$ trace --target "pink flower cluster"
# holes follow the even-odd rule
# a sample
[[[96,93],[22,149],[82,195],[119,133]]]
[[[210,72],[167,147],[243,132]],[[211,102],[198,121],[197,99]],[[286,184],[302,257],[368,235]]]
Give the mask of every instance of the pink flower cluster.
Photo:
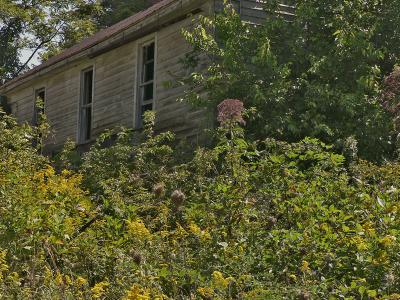
[[[394,115],[394,121],[397,129],[400,129],[400,67],[396,67],[391,74],[384,78],[384,88],[381,97],[381,103],[384,108],[389,112]]]
[[[385,78],[384,83],[385,89],[384,87],[383,96],[383,104],[385,108],[387,108],[393,112],[396,112],[398,109],[398,107],[393,107],[393,102],[400,94],[400,68],[395,68],[395,69],[390,75]]]
[[[226,99],[220,103],[217,108],[218,108],[218,115],[217,119],[220,123],[222,125],[238,122],[237,123],[245,124],[242,113],[243,113],[244,109],[244,107],[243,102],[237,99]]]

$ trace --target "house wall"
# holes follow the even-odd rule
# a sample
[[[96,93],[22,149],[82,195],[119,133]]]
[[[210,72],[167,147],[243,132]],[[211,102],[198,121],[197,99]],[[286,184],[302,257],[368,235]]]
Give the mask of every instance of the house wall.
[[[81,71],[93,65],[94,71],[94,90],[92,124],[92,134],[94,138],[106,129],[116,126],[134,127],[137,107],[136,98],[138,46],[148,38],[148,35],[120,46],[110,47],[108,51],[101,51],[106,44],[113,46],[113,40],[122,38],[117,36],[75,56],[71,61],[52,67],[47,70],[6,93],[10,105],[19,122],[32,122],[34,111],[34,95],[36,89],[45,88],[46,94],[45,111],[52,129],[52,134],[47,142],[51,147],[56,148],[64,144],[67,139],[77,141],[78,135],[78,122],[80,95]],[[183,93],[183,86],[171,86],[166,83],[182,75],[186,72],[179,61],[192,49],[184,39],[181,32],[183,28],[193,27],[192,16],[184,19],[178,18],[163,27],[157,26],[157,30],[149,34],[156,39],[155,95],[154,108],[157,114],[156,127],[158,131],[172,130],[181,138],[195,139],[201,135],[204,128],[209,127],[212,121],[202,110],[194,110],[188,105],[177,101]],[[267,17],[262,8],[263,0],[231,0],[243,19],[248,22],[258,24],[264,21]],[[206,15],[221,10],[222,0],[214,0],[201,3],[201,9]],[[148,33],[147,25],[151,25],[151,19],[146,20],[134,27],[126,30],[126,36],[132,33]],[[287,0],[282,6],[282,13],[293,16],[294,8],[290,5],[294,0]],[[180,15],[184,12],[176,7],[171,7],[169,13]],[[207,64],[203,58],[202,64]],[[123,32],[122,39],[126,38]]]
[[[189,105],[176,101],[183,92],[183,87],[171,87],[165,83],[185,73],[180,61],[191,49],[181,34],[182,28],[192,26],[192,18],[190,17],[167,26],[148,36],[121,46],[92,58],[83,57],[79,60],[48,72],[36,79],[14,89],[6,95],[13,111],[19,122],[31,122],[34,112],[34,90],[45,87],[46,91],[45,112],[52,129],[52,134],[48,141],[52,148],[57,148],[65,143],[67,139],[77,141],[77,137],[81,78],[81,71],[91,66],[94,68],[94,90],[92,124],[92,133],[94,138],[107,128],[121,125],[134,128],[136,112],[136,86],[138,46],[150,36],[155,38],[156,42],[155,88],[156,92],[155,96],[154,107],[157,114],[156,129],[160,131],[169,130],[174,132],[181,138],[195,139],[207,125],[207,119],[203,111],[192,109]]]

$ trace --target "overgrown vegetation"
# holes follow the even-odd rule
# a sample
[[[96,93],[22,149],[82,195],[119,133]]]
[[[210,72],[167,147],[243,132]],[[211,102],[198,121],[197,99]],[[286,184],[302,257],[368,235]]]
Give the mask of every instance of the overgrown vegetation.
[[[242,23],[236,13],[228,7],[214,19],[203,18],[194,31],[184,33],[196,50],[187,62],[193,68],[199,53],[213,59],[209,68],[191,74],[182,82],[190,85],[185,98],[191,102],[218,111],[214,146],[181,151],[172,133],[154,134],[154,114],[146,113],[143,133],[127,129],[115,129],[104,133],[87,153],[79,156],[69,142],[56,158],[50,158],[40,155],[42,143],[49,129],[42,114],[38,128],[17,124],[14,118],[0,111],[0,299],[361,299],[400,299],[400,293],[400,201],[400,164],[394,159],[398,153],[400,73],[396,65],[398,58],[400,1],[326,1],[298,0],[295,20],[291,22],[277,16],[258,27]],[[80,24],[84,15],[96,11],[98,3],[81,1],[52,2],[40,1],[33,3],[42,7],[50,7],[35,19],[21,12],[20,3],[0,0],[6,21],[0,28],[0,38],[9,37],[3,32],[14,22],[25,22],[34,29],[46,28],[46,13],[58,5],[83,13],[64,29],[67,36],[73,24]],[[11,43],[24,34],[17,28],[4,45],[10,52],[3,52],[6,63],[0,75],[7,78],[22,64],[15,59],[20,47]],[[276,11],[276,1],[268,1],[267,11]],[[130,3],[103,1],[111,6],[119,3],[124,7]],[[103,22],[120,18],[118,12]]]
[[[400,234],[399,211],[400,165],[396,163],[379,166],[360,160],[347,161],[328,146],[313,138],[290,144],[270,139],[250,143],[243,134],[243,107],[238,100],[226,100],[219,107],[219,128],[216,134],[217,145],[212,149],[198,148],[184,159],[174,147],[172,133],[155,135],[152,130],[153,115],[148,113],[144,132],[140,135],[129,130],[118,131],[112,147],[101,147],[114,133],[105,133],[78,164],[72,163],[73,153],[66,148],[57,159],[57,171],[48,159],[38,154],[31,144],[35,137],[35,130],[25,125],[17,125],[11,117],[1,114],[0,135],[0,294],[2,298],[33,299],[340,299],[396,299],[400,297],[399,242]]]
[[[335,0],[331,1],[296,0],[296,16],[289,21],[287,17],[276,13],[282,9],[278,6],[281,1],[268,0],[265,9],[269,16],[264,24],[257,26],[242,22],[240,17],[228,4],[223,13],[214,17],[203,17],[194,30],[185,32],[186,39],[194,46],[194,51],[185,63],[193,70],[198,57],[207,56],[212,63],[206,68],[191,74],[181,82],[187,86],[186,101],[214,110],[219,102],[228,98],[239,98],[249,107],[256,106],[259,116],[248,124],[247,133],[255,138],[271,137],[290,142],[295,142],[308,136],[317,138],[334,146],[339,150],[344,147],[348,139],[357,141],[360,147],[359,154],[366,159],[380,161],[393,158],[396,154],[397,130],[393,125],[391,113],[382,107],[380,101],[384,77],[391,73],[400,58],[399,42],[400,32],[400,2],[395,0],[375,1],[356,0],[352,1]],[[208,92],[199,94],[199,89]]]

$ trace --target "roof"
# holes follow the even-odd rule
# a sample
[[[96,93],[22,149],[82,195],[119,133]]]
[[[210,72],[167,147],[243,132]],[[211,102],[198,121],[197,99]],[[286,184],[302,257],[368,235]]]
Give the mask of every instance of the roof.
[[[17,83],[45,69],[73,56],[98,44],[120,33],[130,27],[135,25],[143,20],[147,17],[156,13],[163,8],[179,0],[161,0],[145,10],[131,16],[114,25],[100,31],[85,39],[81,42],[65,50],[59,54],[52,57],[41,64],[0,86],[0,90]]]

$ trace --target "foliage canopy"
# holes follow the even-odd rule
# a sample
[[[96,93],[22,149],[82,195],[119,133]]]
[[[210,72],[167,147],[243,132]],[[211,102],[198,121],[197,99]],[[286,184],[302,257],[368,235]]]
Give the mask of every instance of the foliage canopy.
[[[81,39],[94,32],[96,28],[93,17],[102,11],[99,3],[95,0],[61,0],[63,1],[29,0],[16,1],[10,0],[0,0],[0,82],[14,77],[29,67],[29,63],[32,57],[37,54],[41,54],[41,58],[45,59],[63,49],[71,46],[80,41]],[[21,62],[21,51],[28,49],[33,56]]]
[[[74,45],[101,28],[107,27],[149,6],[149,1],[145,0],[126,1],[122,0],[117,1],[83,0],[64,0],[60,1],[34,0],[24,0],[20,1],[10,0],[0,0],[0,84],[18,75],[29,68],[33,57],[39,55],[41,60],[45,60],[65,49]],[[22,55],[24,51],[30,55]]]
[[[398,46],[400,37],[400,2],[391,0],[383,1],[325,1],[303,0],[296,1],[296,16],[290,20],[276,13],[280,1],[268,0],[265,9],[269,16],[261,26],[242,22],[239,15],[228,5],[223,13],[213,18],[204,17],[194,29],[184,32],[187,39],[194,47],[194,52],[185,62],[192,68],[199,56],[207,56],[212,63],[206,68],[193,72],[182,81],[188,87],[185,100],[214,110],[217,104],[224,99],[233,97],[243,100],[247,107],[256,106],[259,116],[249,124],[248,132],[256,138],[271,137],[293,142],[308,136],[315,137],[342,149],[348,138],[354,138],[358,143],[361,157],[377,160],[392,157],[395,151],[396,137],[391,114],[381,106],[379,99],[383,88],[383,77],[389,74],[399,61],[400,51]],[[199,88],[208,93],[198,93]]]

